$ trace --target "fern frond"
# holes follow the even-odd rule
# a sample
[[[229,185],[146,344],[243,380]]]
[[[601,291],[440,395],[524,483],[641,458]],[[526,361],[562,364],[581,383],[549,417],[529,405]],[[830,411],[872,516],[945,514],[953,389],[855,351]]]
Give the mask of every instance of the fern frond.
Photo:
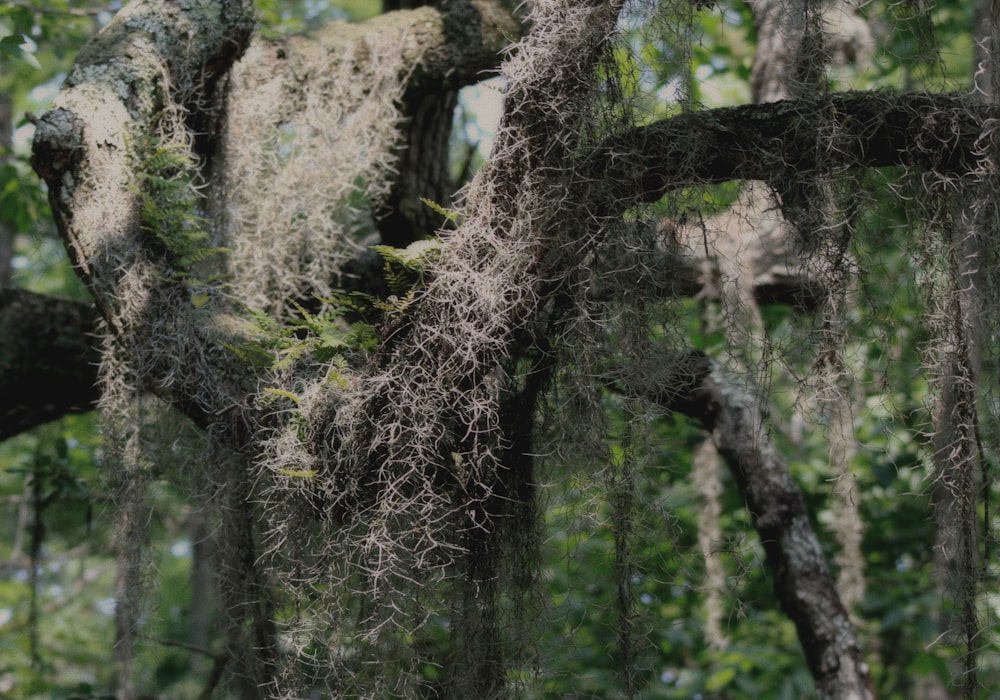
[[[449,209],[428,198],[420,198],[421,202],[443,217],[450,222],[457,225],[460,224],[463,217],[463,213],[457,210]]]
[[[268,387],[262,391],[262,397],[267,398],[269,397],[272,400],[279,398],[285,398],[291,400],[294,404],[299,405],[301,400],[299,396],[289,391],[276,388]]]
[[[269,368],[275,363],[275,356],[262,347],[258,345],[250,343],[238,345],[223,342],[222,346],[229,350],[246,363],[256,368],[261,369]]]
[[[142,162],[142,169],[147,173],[159,173],[169,168],[173,168],[180,171],[185,171],[195,167],[193,160],[185,147],[179,144],[159,144],[150,139],[153,152],[147,155]]]

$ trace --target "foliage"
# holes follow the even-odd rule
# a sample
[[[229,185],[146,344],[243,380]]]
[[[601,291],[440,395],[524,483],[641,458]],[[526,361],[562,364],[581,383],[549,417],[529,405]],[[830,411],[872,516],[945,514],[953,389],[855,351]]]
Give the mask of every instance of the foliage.
[[[252,365],[278,372],[287,372],[307,355],[319,363],[332,363],[329,379],[342,383],[346,381],[334,368],[344,369],[350,364],[357,364],[376,346],[375,328],[366,321],[346,322],[345,315],[356,315],[370,310],[357,298],[346,295],[337,299],[320,300],[324,307],[319,313],[312,313],[293,301],[300,314],[283,325],[261,312],[252,312],[246,322],[251,334],[251,340],[239,346],[226,346],[244,360]],[[284,395],[289,396],[286,392],[276,393],[272,390],[272,396]]]
[[[603,369],[581,353],[567,361],[587,381],[560,386],[544,398],[547,413],[581,419],[573,402],[597,397],[605,422],[567,431],[578,446],[553,445],[550,471],[542,472],[541,602],[532,601],[531,644],[509,675],[523,681],[527,698],[614,697],[628,676],[640,698],[805,698],[812,689],[794,627],[773,599],[770,576],[732,476],[722,476],[720,535],[709,553],[698,548],[704,505],[692,464],[704,436],[697,423],[648,408],[638,410],[604,385]],[[858,262],[857,287],[841,323],[849,340],[837,349],[856,377],[854,430],[860,449],[852,458],[853,493],[863,522],[866,592],[855,611],[880,697],[911,698],[919,678],[946,678],[959,646],[939,640],[942,602],[934,580],[928,470],[933,450],[922,437],[932,421],[922,350],[932,339],[927,294],[917,273],[917,230],[902,238],[911,225],[904,199],[925,195],[897,171],[854,184],[874,205],[852,220],[851,259]],[[3,546],[0,585],[0,691],[15,697],[97,696],[112,684],[105,662],[113,633],[108,603],[113,593],[112,559],[98,545],[109,537],[106,518],[89,514],[104,498],[97,484],[104,459],[93,417],[69,418],[0,445],[0,490],[17,531]],[[485,246],[486,235],[426,240],[404,249],[379,246],[388,298],[313,289],[242,308],[247,343],[226,345],[233,356],[256,368],[262,381],[256,407],[273,414],[290,414],[287,433],[273,438],[274,464],[253,465],[253,480],[266,481],[270,470],[313,503],[342,497],[312,490],[326,466],[296,461],[286,445],[346,438],[344,432],[308,433],[314,387],[280,381],[321,365],[324,383],[343,395],[357,390],[358,374],[456,256],[460,244],[489,264],[519,268],[521,251]],[[612,57],[641,122],[696,107],[746,100],[755,34],[748,4],[729,2],[692,11],[666,29],[635,19]],[[193,697],[203,689],[215,652],[225,645],[220,629],[194,641],[189,587],[198,512],[168,477],[203,466],[176,442],[157,464],[152,491],[159,584],[138,662],[140,685],[170,697]],[[768,376],[775,440],[807,495],[811,519],[831,560],[842,548],[834,531],[839,503],[830,486],[829,417],[815,406],[812,381],[829,320],[780,302],[760,308],[766,338],[756,350],[772,363],[749,368]],[[972,72],[971,10],[965,3],[941,2],[925,13],[912,3],[874,2],[862,9],[869,18],[888,16],[871,70],[830,74],[834,85],[967,88]],[[207,256],[227,249],[212,246],[200,209],[197,166],[186,149],[154,140],[137,144],[143,224],[200,307],[205,301],[194,269]],[[60,51],[60,37],[82,37],[80,17],[2,8],[4,69],[20,103]],[[445,666],[463,611],[442,606],[430,593],[425,599],[389,601],[406,614],[428,613],[406,663],[427,697],[448,683]],[[736,364],[718,300],[709,294],[648,312],[658,341],[680,336],[721,365]],[[5,221],[37,237],[28,252],[41,253],[52,239],[39,188],[27,187],[23,154],[0,169],[0,201]],[[739,201],[738,187],[694,187],[631,216],[698,228]],[[262,16],[273,34],[310,29],[344,13],[329,4],[259,2]],[[447,412],[477,390],[441,372],[449,392],[437,407],[390,395],[371,414],[399,411],[398,431],[424,426],[421,410]],[[351,519],[314,526],[286,504],[269,512],[273,536],[290,538],[301,553]],[[308,580],[308,565],[278,561],[274,570],[301,596],[278,610],[282,623],[309,616],[326,585]],[[385,526],[434,512],[422,490],[454,475],[415,471],[404,484],[401,509],[382,512]],[[710,557],[721,561],[724,646],[708,638],[705,564]],[[268,155],[285,164],[310,154],[296,142],[311,130],[299,122]],[[35,257],[36,287],[51,292],[67,274],[66,265]],[[585,300],[602,333],[626,335],[628,329],[600,301]],[[616,489],[629,487],[632,527],[624,563]],[[346,669],[367,663],[365,641],[334,640]],[[983,685],[998,680],[996,635],[985,635]],[[334,229],[306,230],[302,237],[347,231],[360,240],[368,222],[349,216]],[[46,525],[37,563],[25,548],[33,517]],[[454,474],[476,468],[477,454],[465,443],[468,454],[449,453]],[[353,598],[336,610],[346,619],[374,613]],[[351,180],[350,208],[364,208],[368,184]],[[385,461],[382,489],[405,460],[380,451]],[[288,216],[288,237],[310,228],[297,211]],[[634,450],[643,456],[629,467],[630,485],[614,480]],[[362,450],[378,450],[377,434],[353,435]],[[348,11],[355,19],[375,13],[375,3],[356,3]],[[989,540],[997,517],[983,505],[979,515]],[[995,580],[987,576],[983,607],[995,606]],[[616,270],[596,264],[581,272],[611,279]],[[405,629],[374,653],[400,653],[388,643],[415,636]],[[557,205],[522,182],[541,210]],[[496,311],[483,298],[483,318],[500,326]],[[371,554],[342,546],[345,561]],[[514,579],[483,566],[492,581]],[[623,575],[631,596],[621,610]],[[317,568],[341,565],[316,555]],[[445,552],[437,571],[456,565]],[[85,7],[60,1],[54,11]],[[457,213],[426,203],[451,220]],[[239,284],[259,282],[252,269]],[[581,459],[558,462],[563,450]],[[633,653],[623,655],[623,629]],[[278,279],[270,291],[298,281]],[[316,216],[332,218],[332,204]],[[988,481],[986,502],[997,488]],[[440,352],[428,339],[427,354]]]
[[[428,266],[439,255],[440,241],[422,240],[401,249],[385,245],[376,245],[371,248],[383,258],[383,272],[390,295],[384,299],[361,293],[340,293],[328,298],[316,297],[313,301],[321,306],[318,312],[311,311],[294,299],[288,302],[298,313],[283,324],[262,311],[249,310],[246,324],[252,338],[239,346],[227,344],[229,349],[251,365],[281,373],[292,370],[297,363],[306,357],[320,363],[332,363],[327,378],[345,387],[348,381],[338,370],[363,364],[379,344],[377,323],[390,324],[400,316],[415,299],[424,283]],[[285,397],[298,403],[298,398],[289,392],[270,388],[267,394],[272,397]]]
[[[137,187],[140,195],[142,226],[144,231],[152,235],[162,245],[177,276],[186,277],[193,266],[212,255],[229,252],[225,247],[210,247],[205,244],[210,237],[200,216],[195,213],[200,200],[195,180],[197,169],[185,144],[163,144],[144,136],[143,141],[135,146],[141,182]]]
[[[99,444],[92,415],[65,419],[0,444],[0,484],[13,528],[0,553],[4,561],[0,593],[0,614],[5,632],[0,648],[0,684],[11,697],[33,697],[38,693],[93,683],[106,657],[106,645],[113,639],[111,619],[99,611],[100,600],[110,595],[109,582],[114,568],[100,550],[101,535],[106,531],[91,511],[102,506],[92,489],[100,461]]]
[[[0,225],[14,232],[15,272],[24,271],[20,285],[42,292],[68,294],[81,297],[85,294],[79,281],[66,264],[64,251],[56,240],[44,192],[31,172],[28,162],[27,121],[25,113],[38,111],[51,100],[77,49],[119,6],[118,2],[108,3],[99,14],[90,0],[53,0],[44,2],[5,3],[0,10],[0,112],[10,110],[14,131],[0,140]]]

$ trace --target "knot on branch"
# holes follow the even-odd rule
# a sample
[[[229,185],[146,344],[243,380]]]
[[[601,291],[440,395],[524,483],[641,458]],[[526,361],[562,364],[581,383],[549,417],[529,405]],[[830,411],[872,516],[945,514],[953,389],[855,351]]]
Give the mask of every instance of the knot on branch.
[[[63,108],[56,108],[48,112],[40,118],[30,114],[26,117],[36,128],[32,147],[31,166],[40,177],[48,182],[57,181],[66,172],[77,164],[83,153],[84,122],[72,112]]]

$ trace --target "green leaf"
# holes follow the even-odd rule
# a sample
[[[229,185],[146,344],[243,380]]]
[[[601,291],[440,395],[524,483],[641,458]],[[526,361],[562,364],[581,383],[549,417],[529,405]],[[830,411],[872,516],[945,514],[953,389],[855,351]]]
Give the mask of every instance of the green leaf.
[[[456,210],[448,209],[428,198],[421,198],[421,202],[452,223],[458,224],[462,215],[460,211]]]
[[[247,343],[239,346],[228,343],[223,343],[222,346],[229,350],[235,354],[242,360],[252,366],[259,368],[267,368],[273,365],[275,361],[275,356],[270,352],[258,345]]]
[[[0,53],[7,55],[15,60],[26,64],[38,70],[42,68],[34,54],[23,47],[28,43],[28,39],[24,35],[18,34],[13,34],[3,37],[0,41]]]
[[[285,390],[274,388],[264,388],[263,394],[268,396],[286,398],[298,405],[300,402],[300,398],[295,394]]]

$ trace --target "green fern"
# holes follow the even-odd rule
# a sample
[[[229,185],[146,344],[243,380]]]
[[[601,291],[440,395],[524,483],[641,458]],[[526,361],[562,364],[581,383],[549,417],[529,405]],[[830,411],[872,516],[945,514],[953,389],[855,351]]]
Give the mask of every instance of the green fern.
[[[237,345],[223,342],[222,346],[231,351],[246,364],[261,369],[266,369],[272,367],[275,360],[274,356],[259,344],[252,342]]]
[[[415,243],[401,250],[390,246],[374,246],[385,261],[385,275],[392,294],[384,300],[358,293],[344,294],[316,298],[321,304],[320,312],[311,311],[295,300],[288,301],[296,316],[284,324],[261,312],[252,312],[244,320],[253,338],[239,346],[226,346],[248,364],[277,372],[290,371],[301,362],[309,360],[330,364],[326,379],[346,388],[350,381],[342,371],[374,352],[380,341],[376,326],[366,319],[377,318],[384,320],[404,313],[415,299],[427,268],[439,255],[440,241],[433,239]]]
[[[377,245],[372,247],[384,260],[383,273],[390,293],[399,297],[408,295],[417,287],[423,285],[427,268],[440,257],[441,241],[437,238],[417,241],[404,248],[397,248],[386,245]]]
[[[210,256],[229,252],[227,248],[206,246],[210,237],[206,230],[205,221],[197,212],[200,198],[196,183],[198,170],[195,162],[185,146],[177,143],[162,143],[154,137],[144,137],[134,147],[134,153],[138,161],[139,184],[133,189],[140,197],[141,228],[158,242],[167,256],[176,277],[187,278],[191,267]]]
[[[282,398],[290,400],[297,406],[300,404],[301,400],[299,396],[289,391],[276,388],[265,388],[262,393],[263,398],[271,401],[275,401]]]
[[[181,172],[189,170],[191,166],[191,158],[185,149],[176,144],[164,146],[156,143],[155,139],[149,139],[146,144],[154,151],[146,156],[143,162],[143,170],[148,173],[157,173],[171,169]]]
[[[283,468],[278,470],[279,473],[286,476],[297,478],[314,478],[318,473],[316,470],[296,470]]]
[[[345,295],[319,299],[324,305],[322,311],[314,314],[295,301],[289,302],[299,316],[282,325],[263,312],[253,312],[244,321],[254,338],[238,347],[226,346],[243,360],[256,366],[281,372],[289,370],[307,358],[332,365],[329,378],[337,384],[346,384],[346,378],[337,371],[347,369],[351,359],[362,359],[376,348],[378,340],[375,328],[365,321],[348,322],[344,317],[355,314],[365,306],[357,298]]]
[[[436,202],[427,198],[421,198],[421,202],[443,217],[451,223],[456,225],[460,224],[463,217],[462,212],[444,207]]]

